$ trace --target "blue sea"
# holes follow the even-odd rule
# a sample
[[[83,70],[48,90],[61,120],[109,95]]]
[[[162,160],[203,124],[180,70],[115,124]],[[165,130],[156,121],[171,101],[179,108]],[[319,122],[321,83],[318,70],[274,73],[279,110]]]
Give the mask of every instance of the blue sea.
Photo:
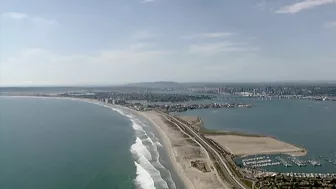
[[[175,175],[166,153],[149,122],[144,119],[124,110],[89,103],[81,101],[48,98],[0,97],[0,189],[131,189],[135,188],[146,189],[184,188],[180,180]]]

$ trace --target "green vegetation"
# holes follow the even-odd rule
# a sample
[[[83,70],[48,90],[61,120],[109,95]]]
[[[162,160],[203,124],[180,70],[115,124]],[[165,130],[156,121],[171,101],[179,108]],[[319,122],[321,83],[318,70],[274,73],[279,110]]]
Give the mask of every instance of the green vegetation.
[[[245,187],[246,185],[247,187],[252,189],[253,187],[253,181],[248,180],[244,179],[242,179],[240,180],[244,183]]]
[[[208,129],[204,127],[201,127],[200,132],[200,133],[210,135],[234,135],[238,136],[253,137],[265,137],[264,135],[254,134],[247,133],[235,131],[230,131],[214,130]]]

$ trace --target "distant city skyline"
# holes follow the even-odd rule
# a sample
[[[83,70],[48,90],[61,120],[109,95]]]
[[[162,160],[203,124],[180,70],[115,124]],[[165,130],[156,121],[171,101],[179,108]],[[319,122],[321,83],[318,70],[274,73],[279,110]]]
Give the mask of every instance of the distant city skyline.
[[[285,0],[281,1],[261,0],[242,1],[202,0],[91,0],[84,1],[66,0],[33,0],[29,1],[19,0],[2,0],[0,9],[0,86],[63,86],[110,85],[156,81],[197,82],[246,82],[303,81],[336,81],[336,0]]]

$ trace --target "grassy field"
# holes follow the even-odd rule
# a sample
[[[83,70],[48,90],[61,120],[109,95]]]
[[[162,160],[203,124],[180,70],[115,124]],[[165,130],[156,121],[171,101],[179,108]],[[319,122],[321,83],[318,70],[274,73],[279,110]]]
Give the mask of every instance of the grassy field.
[[[242,132],[232,131],[214,130],[208,129],[205,127],[204,128],[204,123],[200,116],[175,116],[178,118],[186,122],[191,125],[193,125],[194,128],[197,128],[198,131],[203,134],[212,135],[234,135],[238,136],[255,137],[264,137],[266,136],[255,134],[246,133]]]
[[[201,127],[200,131],[202,134],[211,135],[234,135],[238,136],[253,137],[265,137],[264,135],[254,134],[247,133],[234,131],[230,131],[214,130],[208,129],[204,127]]]

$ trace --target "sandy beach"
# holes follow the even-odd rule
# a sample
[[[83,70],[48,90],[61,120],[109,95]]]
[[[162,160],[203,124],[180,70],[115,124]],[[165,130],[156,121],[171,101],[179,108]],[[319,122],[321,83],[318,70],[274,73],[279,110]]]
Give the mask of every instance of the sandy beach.
[[[160,141],[162,143],[169,155],[169,158],[178,176],[188,189],[215,189],[230,188],[229,184],[220,179],[211,159],[205,149],[180,129],[166,120],[166,118],[157,112],[153,111],[147,112],[140,112],[122,106],[109,104],[89,99],[70,98],[58,97],[53,97],[53,98],[83,101],[107,107],[115,108],[132,112],[133,114],[144,118],[150,121],[159,135]],[[234,155],[241,156],[263,154],[276,154],[280,153],[298,156],[302,156],[306,154],[306,151],[293,145],[283,142],[271,137],[263,136],[243,136],[231,134],[217,135],[208,135],[206,137],[213,140],[222,146],[226,150]],[[194,117],[179,117],[185,119],[191,125],[196,125],[200,126],[203,124],[200,118]],[[51,98],[49,97],[35,97],[38,98]]]
[[[160,141],[163,145],[169,155],[170,161],[175,171],[179,175],[177,175],[183,183],[187,189],[203,189],[210,188],[218,189],[222,187],[206,187],[210,184],[208,184],[203,187],[194,187],[195,181],[191,182],[188,175],[184,170],[183,166],[187,166],[191,167],[189,162],[183,161],[183,163],[178,163],[180,158],[181,160],[187,158],[192,161],[194,155],[193,154],[198,152],[199,156],[205,157],[206,156],[205,152],[201,151],[200,147],[188,148],[184,151],[182,148],[177,150],[172,147],[172,140],[168,136],[162,129],[162,128],[166,127],[164,123],[158,115],[154,112],[148,113],[150,112],[139,112],[122,106],[109,104],[95,100],[87,99],[74,98],[64,97],[51,97],[29,96],[1,96],[7,98],[45,98],[64,99],[68,100],[81,101],[94,104],[101,106],[109,107],[114,109],[125,110],[131,112],[135,115],[142,117],[150,121],[159,135]],[[174,144],[179,143],[179,145],[183,145],[184,139],[187,140],[189,137],[181,135],[175,137],[176,140]],[[196,173],[195,172],[194,176],[201,175],[202,173],[195,169]],[[176,155],[180,153],[186,154],[183,157]],[[199,179],[205,179],[201,176],[196,178]],[[207,180],[208,182],[212,182],[211,180]],[[175,132],[180,133],[179,130]],[[181,143],[177,142],[180,140]],[[200,184],[204,182],[203,180]]]
[[[133,114],[144,118],[151,122],[155,129],[159,135],[160,141],[167,152],[169,156],[170,161],[175,171],[187,189],[217,189],[224,188],[214,174],[211,175],[203,173],[190,166],[190,161],[200,159],[204,159],[211,162],[206,153],[199,146],[195,147],[195,143],[191,144],[190,147],[187,146],[189,137],[182,134],[180,131],[176,130],[173,132],[169,128],[164,122],[162,118],[155,112],[140,112],[118,105],[108,104],[94,100],[86,99],[66,98],[72,100],[81,100],[86,102],[118,109],[132,112]],[[190,172],[186,172],[187,169]]]
[[[165,118],[161,117],[159,113],[153,112],[137,112],[152,122],[153,124],[159,132],[168,151],[169,151],[170,157],[177,171],[183,179],[187,181],[187,187],[195,189],[217,189],[230,188],[224,183],[219,179],[218,175],[206,151],[195,142],[186,135],[180,131],[177,127],[165,123]],[[210,168],[210,172],[204,172],[196,168],[191,166],[192,162],[196,162],[198,160],[204,163]]]
[[[192,183],[187,175],[183,170],[182,166],[186,166],[183,164],[178,163],[176,158],[174,158],[178,155],[176,150],[172,148],[172,144],[170,138],[162,131],[160,126],[165,126],[164,125],[164,124],[160,117],[156,117],[154,111],[151,115],[151,113],[139,112],[122,106],[109,104],[102,102],[97,101],[97,100],[77,98],[63,97],[57,97],[23,96],[3,96],[1,97],[10,98],[48,98],[68,100],[81,101],[98,105],[115,109],[124,110],[130,112],[134,113],[133,114],[146,119],[151,122],[159,135],[160,141],[167,152],[169,155],[168,159],[169,158],[172,165],[175,171],[182,182],[187,189],[206,189],[206,187],[194,187],[193,183]],[[183,136],[186,140],[188,138],[186,137],[182,135],[182,138],[178,138],[183,140]],[[187,154],[192,156],[191,153],[187,153]],[[202,156],[205,156],[204,151]],[[158,125],[159,123],[160,125],[159,127]],[[200,179],[203,177],[199,177]]]

